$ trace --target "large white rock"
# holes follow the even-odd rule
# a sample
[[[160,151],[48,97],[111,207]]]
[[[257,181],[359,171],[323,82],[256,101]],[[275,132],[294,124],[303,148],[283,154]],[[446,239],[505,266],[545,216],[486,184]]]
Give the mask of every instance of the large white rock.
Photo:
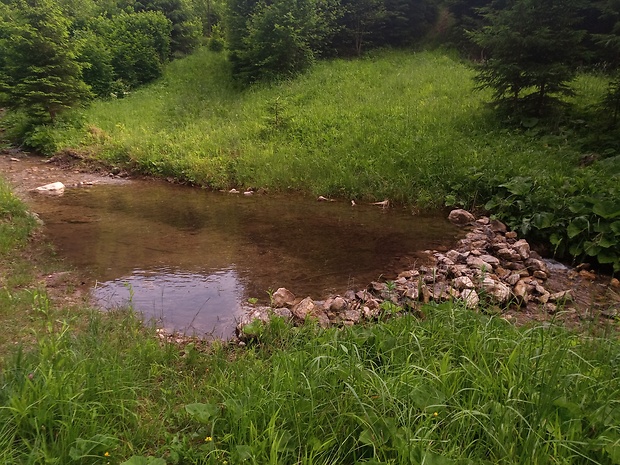
[[[34,189],[38,192],[45,193],[60,193],[64,191],[65,187],[65,185],[61,182],[56,182],[41,186]]]

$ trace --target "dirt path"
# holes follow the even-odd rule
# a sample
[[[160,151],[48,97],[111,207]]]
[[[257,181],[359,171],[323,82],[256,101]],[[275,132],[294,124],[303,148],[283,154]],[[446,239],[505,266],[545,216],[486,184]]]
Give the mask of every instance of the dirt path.
[[[124,176],[93,172],[91,168],[84,167],[80,168],[78,164],[72,163],[68,160],[48,159],[17,150],[12,149],[0,152],[0,172],[12,185],[15,193],[23,197],[25,193],[43,185],[59,181],[69,188],[85,186],[96,184],[121,184],[131,182]]]

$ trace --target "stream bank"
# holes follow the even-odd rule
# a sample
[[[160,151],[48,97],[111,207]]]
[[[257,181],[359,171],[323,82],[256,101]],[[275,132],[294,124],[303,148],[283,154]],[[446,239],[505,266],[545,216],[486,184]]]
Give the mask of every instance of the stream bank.
[[[234,316],[235,323],[240,322],[242,327],[254,318],[263,320],[275,313],[300,321],[310,315],[324,324],[352,324],[399,312],[398,307],[419,311],[420,305],[433,301],[460,300],[472,307],[477,307],[476,299],[483,301],[485,309],[501,314],[505,318],[520,323],[555,320],[571,325],[594,321],[613,323],[618,319],[618,288],[609,277],[600,276],[583,269],[572,269],[551,261],[545,261],[534,270],[531,260],[542,261],[535,255],[523,257],[529,246],[496,222],[481,218],[466,226],[462,233],[454,234],[454,242],[467,231],[469,242],[450,247],[434,248],[415,257],[404,254],[391,263],[380,265],[382,269],[366,281],[356,281],[354,289],[321,291],[292,290],[301,297],[289,296],[276,305],[273,299],[279,297],[278,291],[270,291],[271,295],[267,300],[267,290],[288,286],[275,281],[260,284],[239,303],[239,311]],[[59,179],[76,191],[94,186],[115,186],[131,183],[126,173],[98,173],[86,166],[74,166],[61,159],[60,163],[38,161],[38,166],[23,167],[27,153],[9,152],[0,156],[0,170],[23,198],[32,203],[30,189]],[[75,289],[75,301],[89,294],[92,284],[81,270],[68,273],[62,272],[43,277],[44,286],[54,289]],[[160,332],[161,337],[174,337],[180,330],[172,326],[163,326]],[[67,224],[72,230],[81,227],[82,221],[68,220]],[[250,295],[256,304],[247,303]],[[177,186],[180,192],[190,188]],[[383,223],[387,217],[380,217],[377,221]],[[506,266],[512,257],[514,265]],[[298,248],[300,255],[308,251]],[[380,242],[383,246],[387,239],[382,238]],[[150,283],[158,281],[155,275]],[[210,331],[201,330],[203,335]],[[142,193],[148,197],[148,190]]]

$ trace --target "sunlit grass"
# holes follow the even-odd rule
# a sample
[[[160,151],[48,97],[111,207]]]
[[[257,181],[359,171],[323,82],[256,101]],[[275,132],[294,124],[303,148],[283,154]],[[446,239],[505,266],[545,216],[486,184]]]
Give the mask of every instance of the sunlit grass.
[[[161,343],[128,314],[115,317],[94,316],[85,332],[76,334],[63,324],[40,338],[38,352],[18,358],[4,372],[0,390],[0,457],[7,463],[22,463],[27,457],[64,463],[100,463],[103,458],[117,464],[133,455],[165,459],[166,463],[200,464],[231,463],[315,464],[354,463],[442,464],[613,463],[619,444],[620,348],[616,339],[572,333],[552,325],[518,329],[499,318],[490,318],[453,305],[425,308],[426,320],[407,316],[366,327],[322,331],[314,327],[291,328],[279,320],[266,329],[258,341],[243,349],[217,344],[202,352],[194,343],[183,348]]]
[[[218,188],[248,186],[293,189],[311,193],[369,199],[389,199],[426,206],[440,206],[454,186],[475,180],[482,190],[518,175],[537,175],[542,172],[570,174],[579,153],[563,138],[543,141],[522,132],[506,130],[484,106],[489,95],[474,90],[474,71],[459,59],[440,51],[410,52],[385,50],[356,61],[337,60],[320,62],[309,73],[290,81],[241,90],[232,85],[224,55],[201,50],[191,57],[171,63],[162,81],[120,100],[95,103],[83,118],[92,131],[84,138],[80,131],[58,133],[55,138],[65,140],[60,146],[90,145],[111,162],[125,162],[140,170]],[[478,194],[468,190],[469,202]]]

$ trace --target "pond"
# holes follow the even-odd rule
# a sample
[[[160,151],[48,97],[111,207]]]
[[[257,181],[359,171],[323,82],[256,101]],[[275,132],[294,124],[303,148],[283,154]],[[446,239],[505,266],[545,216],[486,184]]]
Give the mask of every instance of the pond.
[[[402,208],[383,208],[372,205],[352,205],[347,202],[323,202],[291,195],[247,195],[213,192],[155,181],[133,181],[119,185],[101,185],[68,189],[60,197],[30,193],[32,207],[45,223],[45,230],[58,253],[92,280],[92,295],[96,304],[105,309],[129,305],[165,329],[203,337],[208,336],[229,337],[244,305],[251,298],[267,304],[270,292],[284,286],[299,297],[310,296],[317,299],[364,287],[372,280],[392,278],[422,259],[421,252],[427,249],[445,250],[457,241],[460,232],[441,215],[421,215]]]

